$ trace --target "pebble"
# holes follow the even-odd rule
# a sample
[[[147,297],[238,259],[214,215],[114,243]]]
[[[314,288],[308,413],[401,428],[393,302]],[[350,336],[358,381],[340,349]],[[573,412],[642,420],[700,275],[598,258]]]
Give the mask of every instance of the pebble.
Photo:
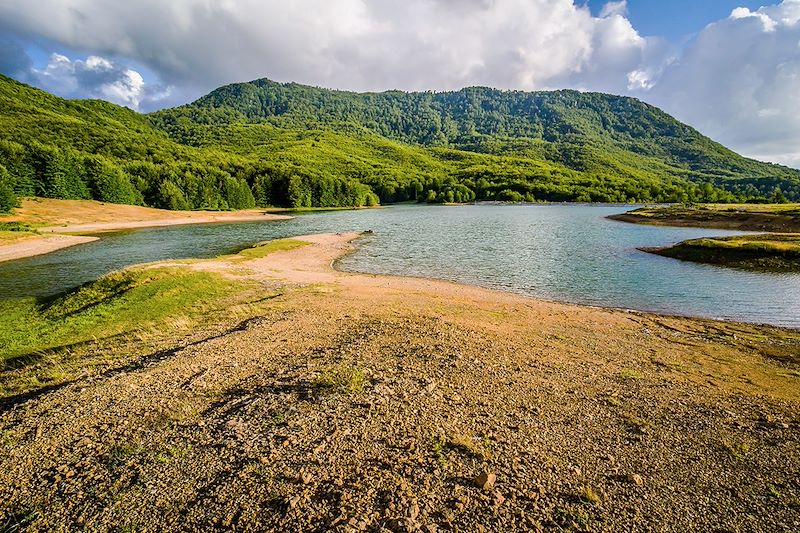
[[[634,473],[628,475],[627,478],[629,482],[641,487],[644,483],[642,476],[638,474]]]
[[[484,471],[480,475],[476,477],[474,481],[475,485],[483,490],[487,491],[492,489],[496,482],[496,475],[490,472]]]

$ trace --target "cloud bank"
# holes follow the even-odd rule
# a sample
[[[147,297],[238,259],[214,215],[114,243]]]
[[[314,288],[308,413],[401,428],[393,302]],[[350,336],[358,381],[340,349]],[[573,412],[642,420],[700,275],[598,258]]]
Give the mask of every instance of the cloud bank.
[[[790,0],[752,12],[744,7],[733,10],[729,18],[707,26],[681,50],[656,36],[643,36],[629,23],[625,0],[608,2],[597,16],[575,0],[323,0],[130,0],[122,3],[97,0],[5,0],[0,6],[0,32],[27,40],[44,39],[76,51],[77,60],[54,55],[46,67],[35,70],[29,60],[4,45],[0,57],[0,70],[26,73],[37,84],[62,95],[100,97],[145,110],[196,97],[220,85],[263,77],[351,90],[448,90],[470,85],[529,90],[567,87],[633,95],[659,106],[745,154],[800,165],[800,114],[798,77],[800,56],[800,0]],[[125,61],[141,64],[156,75],[155,88]]]

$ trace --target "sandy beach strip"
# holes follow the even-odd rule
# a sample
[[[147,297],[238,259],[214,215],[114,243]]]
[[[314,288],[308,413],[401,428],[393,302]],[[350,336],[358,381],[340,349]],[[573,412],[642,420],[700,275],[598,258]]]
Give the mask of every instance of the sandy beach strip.
[[[261,209],[252,209],[237,211],[170,211],[139,206],[114,204],[85,200],[65,200],[36,198],[22,200],[21,206],[12,215],[1,218],[0,222],[17,222],[37,228],[38,235],[5,243],[0,242],[0,262],[14,260],[47,253],[60,249],[97,240],[95,234],[141,228],[196,224],[249,222],[289,220],[292,216],[271,213]]]
[[[35,236],[5,245],[0,245],[0,262],[8,261],[45,254],[65,248],[98,240],[98,238],[89,236],[57,235],[50,235],[46,236]]]
[[[294,217],[283,215],[270,214],[253,210],[244,212],[215,212],[211,213],[201,212],[178,218],[172,218],[110,222],[97,222],[40,228],[39,232],[52,233],[98,233],[120,231],[120,230],[195,224],[222,223],[287,220]]]

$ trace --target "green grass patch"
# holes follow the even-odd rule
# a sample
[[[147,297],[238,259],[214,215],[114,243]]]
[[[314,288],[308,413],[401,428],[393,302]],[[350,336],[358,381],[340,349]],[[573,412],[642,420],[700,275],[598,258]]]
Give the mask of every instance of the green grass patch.
[[[312,383],[312,387],[317,390],[323,392],[336,392],[352,394],[363,394],[366,383],[366,378],[363,369],[356,367],[341,367],[326,370],[316,377]]]
[[[27,224],[19,222],[0,222],[0,244],[6,244],[15,242],[39,234],[34,228]]]
[[[178,332],[183,332],[200,322],[206,323],[229,305],[243,303],[248,284],[228,279],[217,273],[192,271],[187,269],[171,267],[167,268],[134,268],[110,274],[60,296],[46,300],[24,299],[0,301],[0,383],[0,397],[6,396],[70,380],[77,374],[95,367],[104,367],[121,358],[134,356],[148,344],[140,342],[142,337],[166,339]],[[138,348],[125,347],[132,341],[136,341]]]
[[[180,317],[199,313],[208,308],[208,303],[230,294],[236,284],[215,273],[193,272],[172,268],[126,270],[110,274],[55,299],[44,302],[31,299],[0,301],[0,345],[6,346],[1,357],[4,365],[20,357],[41,351],[114,336],[164,322],[169,318]]]
[[[643,378],[643,374],[637,370],[629,369],[624,369],[618,374],[622,379],[629,380],[637,380]]]
[[[800,272],[800,234],[765,234],[763,235],[748,235],[729,237],[705,238],[688,240],[667,248],[646,250],[668,257],[689,261],[713,264],[750,270],[781,272]]]
[[[9,222],[0,222],[0,232],[33,232],[35,231],[33,227],[26,223],[14,221]]]
[[[288,251],[309,245],[310,243],[294,239],[281,239],[258,244],[243,250],[237,255],[249,260],[262,258],[273,253],[283,251]]]

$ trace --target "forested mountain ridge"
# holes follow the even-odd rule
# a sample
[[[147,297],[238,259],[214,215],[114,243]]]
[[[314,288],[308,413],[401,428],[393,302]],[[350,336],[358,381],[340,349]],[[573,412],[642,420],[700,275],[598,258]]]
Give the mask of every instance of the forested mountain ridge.
[[[797,170],[747,159],[711,140],[657,108],[634,98],[568,90],[531,92],[505,91],[483,87],[472,87],[452,92],[407,92],[356,93],[323,89],[291,83],[282,84],[265,79],[221,87],[188,106],[156,114],[167,126],[171,117],[191,115],[193,121],[204,123],[258,122],[265,121],[287,127],[358,125],[387,138],[428,146],[443,146],[480,153],[528,155],[563,164],[580,171],[587,170],[586,159],[593,156],[595,151],[622,151],[657,159],[671,167],[670,174],[698,182],[710,182],[741,193],[758,194],[746,185],[753,184],[761,194],[768,194],[785,180],[796,182],[800,177]],[[797,183],[783,184],[796,195]]]
[[[800,171],[742,158],[653,107],[634,99],[571,91],[528,93],[472,88],[450,93],[350,93],[261,80],[223,87],[191,104],[146,115],[102,101],[68,101],[0,75],[0,210],[9,208],[20,195],[68,198],[87,198],[175,209],[227,209],[260,206],[354,206],[410,200],[437,202],[487,200],[639,202],[752,201],[800,197]]]

